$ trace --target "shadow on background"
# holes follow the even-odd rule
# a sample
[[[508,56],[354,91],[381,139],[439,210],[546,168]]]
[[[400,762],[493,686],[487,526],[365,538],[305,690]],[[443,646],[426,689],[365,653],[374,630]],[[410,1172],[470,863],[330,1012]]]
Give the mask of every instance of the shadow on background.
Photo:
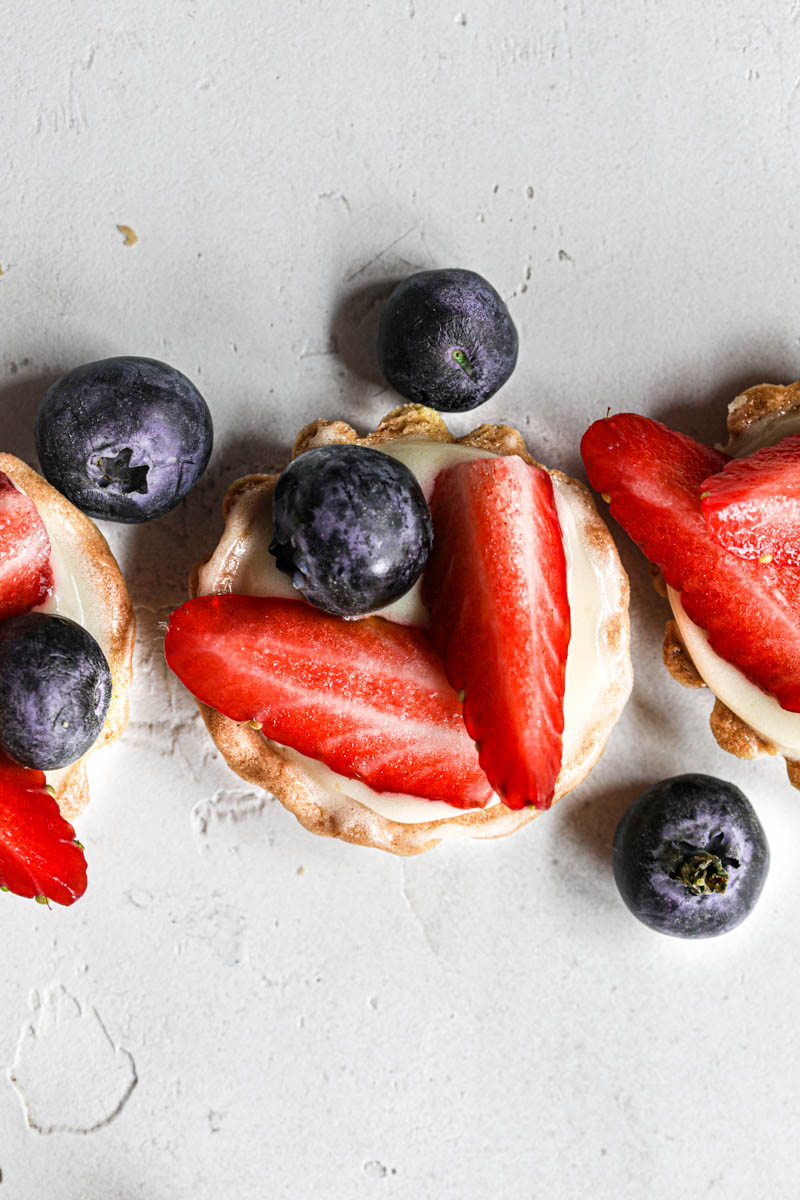
[[[653,414],[660,421],[709,445],[725,444],[728,438],[726,421],[728,406],[736,397],[749,388],[764,383],[788,383],[796,377],[797,363],[784,358],[753,355],[751,366],[744,370],[736,370],[724,375],[714,387],[699,397],[683,397],[679,395],[655,404]]]
[[[34,423],[39,405],[47,390],[69,367],[22,378],[18,375],[29,366],[29,359],[23,357],[18,364],[12,362],[8,377],[0,386],[0,450],[14,455],[29,463],[35,463]]]
[[[388,297],[401,280],[397,278],[386,278],[356,286],[342,296],[336,304],[331,324],[331,338],[337,354],[346,367],[361,380],[380,388],[389,388],[378,367],[376,348],[377,333],[382,311]]]
[[[620,819],[631,803],[655,781],[651,778],[644,779],[596,794],[582,803],[566,804],[562,817],[563,830],[571,845],[576,845],[589,856],[598,861],[606,868],[611,862],[614,837]]]

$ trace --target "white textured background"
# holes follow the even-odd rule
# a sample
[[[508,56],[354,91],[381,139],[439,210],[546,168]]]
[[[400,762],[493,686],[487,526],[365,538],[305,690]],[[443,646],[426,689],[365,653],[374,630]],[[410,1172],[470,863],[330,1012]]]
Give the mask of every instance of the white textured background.
[[[121,352],[163,357],[196,380],[215,414],[217,446],[207,478],[179,511],[148,527],[109,530],[138,610],[140,633],[131,727],[122,743],[95,762],[92,805],[77,827],[90,861],[90,892],[73,910],[48,910],[4,895],[0,1065],[14,1068],[35,1129],[27,1127],[18,1091],[0,1077],[0,1200],[193,1200],[338,1197],[672,1200],[675,1196],[794,1197],[797,1191],[797,1024],[800,800],[777,761],[741,765],[718,750],[705,723],[710,698],[680,690],[659,666],[663,605],[649,589],[643,561],[619,538],[633,580],[636,690],[607,755],[588,783],[546,818],[505,843],[453,845],[411,862],[311,837],[270,798],[250,792],[213,753],[188,695],[165,674],[158,624],[184,597],[187,569],[216,542],[222,488],[242,472],[282,462],[298,427],[321,414],[371,425],[394,401],[377,379],[371,340],[387,284],[419,267],[464,265],[484,273],[507,299],[520,331],[521,357],[512,381],[476,416],[520,425],[538,457],[577,472],[579,434],[608,407],[640,409],[712,439],[723,435],[725,402],[745,385],[799,375],[800,3],[544,0],[434,0],[141,0],[138,4],[7,0],[0,14],[0,444],[31,461],[33,413],[47,383],[76,363]],[[609,869],[609,845],[622,808],[648,782],[691,769],[737,780],[756,802],[773,845],[773,872],[757,912],[742,929],[713,943],[685,944],[647,932],[620,905]],[[139,242],[126,247],[117,224],[133,227]]]

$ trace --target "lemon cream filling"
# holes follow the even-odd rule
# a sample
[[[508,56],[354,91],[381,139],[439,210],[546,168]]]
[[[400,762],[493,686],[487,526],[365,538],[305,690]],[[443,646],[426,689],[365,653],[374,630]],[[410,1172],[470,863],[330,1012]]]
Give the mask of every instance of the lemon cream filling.
[[[753,683],[736,667],[722,658],[710,647],[706,633],[689,619],[681,605],[679,593],[668,588],[669,600],[685,646],[704,682],[725,705],[763,739],[771,743],[788,758],[800,759],[800,714],[783,709],[776,699]],[[778,416],[768,416],[752,424],[735,442],[735,457],[741,457],[776,443],[785,437],[800,432],[800,411],[795,410]]]
[[[618,607],[619,581],[602,555],[594,554],[583,533],[585,499],[573,482],[559,475],[553,477],[555,501],[563,536],[567,569],[567,584],[571,613],[571,637],[568,651],[564,707],[563,764],[573,762],[603,717],[604,702],[612,672],[603,631],[610,616]],[[251,595],[299,598],[288,576],[278,570],[273,557],[266,551],[272,536],[271,506],[267,504],[252,510],[245,533],[226,534],[208,564],[199,572],[198,593],[226,590]],[[377,793],[361,782],[339,775],[320,762],[271,741],[270,746],[288,762],[301,767],[317,785],[348,796],[382,816],[408,824],[448,819],[462,811],[448,804],[403,794]],[[413,472],[429,500],[438,471],[462,461],[495,456],[491,452],[456,444],[407,440],[390,442],[379,449],[402,462]],[[399,623],[425,627],[429,624],[418,582],[406,595],[380,611],[380,615]],[[494,795],[488,806],[500,803]]]
[[[739,457],[751,454],[758,450],[774,445],[785,437],[800,433],[800,410],[794,409],[784,413],[773,413],[754,421],[732,440],[727,452]]]
[[[709,645],[707,634],[689,619],[682,606],[679,593],[668,588],[669,600],[685,647],[703,680],[719,699],[762,738],[772,743],[787,757],[800,759],[800,714],[783,709],[776,699],[748,680],[737,668],[720,657]]]

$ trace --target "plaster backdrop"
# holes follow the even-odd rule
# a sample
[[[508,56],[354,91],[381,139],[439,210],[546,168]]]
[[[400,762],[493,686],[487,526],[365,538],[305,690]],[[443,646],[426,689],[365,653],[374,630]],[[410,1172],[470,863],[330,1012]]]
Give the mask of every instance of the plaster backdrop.
[[[537,458],[581,476],[579,436],[605,409],[639,409],[713,441],[724,437],[725,404],[746,385],[800,375],[798,195],[800,132],[800,4],[550,0],[389,0],[93,3],[7,1],[3,8],[0,183],[0,447],[34,462],[33,414],[47,384],[78,362],[127,352],[165,359],[193,378],[212,407],[218,439],[209,473],[183,506],[150,526],[104,528],[127,576],[140,624],[131,725],[123,741],[92,761],[93,804],[77,824],[90,864],[89,893],[70,911],[2,897],[4,949],[0,1010],[0,1076],[0,1199],[198,1200],[274,1198],[673,1198],[677,1191],[733,1197],[793,1196],[798,1163],[794,1085],[800,1062],[795,1006],[800,804],[778,759],[742,764],[719,751],[706,725],[711,698],[679,689],[659,663],[665,604],[650,590],[645,563],[613,526],[632,583],[635,690],[606,755],[587,783],[546,817],[506,842],[453,844],[411,861],[311,837],[271,798],[248,789],[218,758],[188,696],[162,665],[162,621],[184,597],[188,568],[216,544],[224,487],[242,473],[283,464],[296,431],[317,416],[346,418],[365,430],[397,401],[377,376],[372,339],[390,283],[421,267],[466,266],[485,274],[507,300],[521,337],[514,377],[479,413],[452,418],[458,434],[482,420],[517,424]],[[694,769],[737,781],[755,802],[771,840],[774,867],[758,909],[739,931],[703,945],[649,933],[622,908],[610,871],[610,839],[623,808],[650,781]]]

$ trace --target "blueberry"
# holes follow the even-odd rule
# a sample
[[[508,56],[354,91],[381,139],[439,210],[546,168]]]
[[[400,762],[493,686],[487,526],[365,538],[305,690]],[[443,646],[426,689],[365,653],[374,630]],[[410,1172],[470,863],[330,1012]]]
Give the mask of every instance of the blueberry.
[[[380,321],[377,343],[378,364],[388,383],[405,398],[445,412],[468,411],[485,402],[508,380],[517,362],[518,334],[503,299],[485,279],[470,270],[446,269],[416,273],[399,284],[389,297]]]
[[[702,774],[685,774],[657,783],[640,795],[623,815],[615,835],[613,853],[614,876],[623,900],[638,919],[657,931],[679,937],[694,938],[715,936],[736,927],[749,913],[759,897],[769,869],[769,850],[764,831],[750,802],[735,785]]]
[[[415,476],[403,463],[370,448],[353,445],[329,445],[304,452],[288,466],[277,481],[273,504],[273,539],[268,550],[275,556],[279,569],[291,576],[294,586],[315,606],[341,616],[360,616],[383,607],[407,592],[420,576],[430,551],[433,537],[430,510]]]
[[[194,385],[177,370],[154,359],[120,356],[76,367],[50,387],[39,408],[35,430],[37,453],[46,479],[92,518],[137,524],[160,516],[174,508],[204,473],[212,450],[213,432],[210,411]]]
[[[93,745],[102,728],[111,698],[112,684],[109,665],[97,642],[84,627],[62,616],[30,612],[0,623],[0,745],[10,757],[23,765],[44,770],[57,769],[76,761]]]

